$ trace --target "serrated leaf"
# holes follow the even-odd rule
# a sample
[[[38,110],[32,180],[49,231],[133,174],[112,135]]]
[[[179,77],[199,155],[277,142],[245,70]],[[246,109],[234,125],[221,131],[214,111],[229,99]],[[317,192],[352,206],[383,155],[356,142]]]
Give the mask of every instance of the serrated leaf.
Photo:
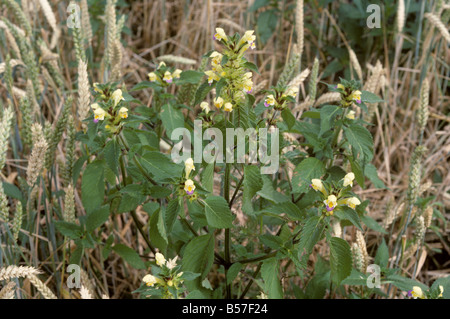
[[[232,264],[228,270],[227,275],[227,284],[230,284],[236,277],[239,273],[243,266],[241,263],[237,262],[236,262]]]
[[[55,221],[55,226],[58,231],[65,236],[66,236],[72,239],[79,239],[82,233],[82,231],[81,227],[75,224],[69,222],[63,221]]]
[[[387,267],[389,258],[389,251],[385,241],[383,237],[382,240],[382,241],[377,250],[377,252],[375,258],[374,263],[378,265],[382,268],[383,268]]]
[[[289,201],[281,203],[275,205],[263,208],[262,211],[268,212],[276,214],[282,214],[284,213],[291,218],[295,220],[303,220],[306,216],[304,212],[297,206],[293,203]]]
[[[262,180],[259,167],[250,165],[244,167],[243,196],[243,205],[242,209],[246,214],[253,212],[252,199],[261,188],[263,183]]]
[[[212,89],[214,87],[213,85],[209,85],[208,82],[205,82],[198,88],[195,95],[194,106],[197,105],[203,101],[207,95]]]
[[[289,108],[284,108],[281,113],[281,115],[284,121],[287,125],[289,130],[295,125],[296,121],[295,117],[294,116]]]
[[[216,228],[228,228],[232,227],[233,216],[226,200],[222,197],[209,195],[204,201],[205,209],[205,213],[208,224],[209,225]]]
[[[342,109],[339,107],[335,105],[324,105],[324,106],[320,108],[320,119],[321,123],[320,127],[319,138],[324,133],[329,130],[333,127],[333,122],[335,117],[341,113],[342,113]]]
[[[294,170],[292,181],[292,187],[294,193],[304,193],[308,191],[312,179],[319,178],[326,173],[325,165],[318,159],[313,157],[309,157],[300,162]]]
[[[289,201],[290,199],[289,197],[277,191],[274,187],[271,180],[267,175],[263,175],[262,178],[263,182],[263,186],[261,190],[257,192],[258,195],[265,199],[277,204]]]
[[[369,178],[369,179],[373,184],[376,188],[382,189],[386,188],[386,187],[382,180],[379,178],[376,167],[372,164],[370,163],[366,165],[364,169],[364,175]]]
[[[185,70],[187,71],[183,71],[180,75],[180,79],[178,80],[178,84],[182,84],[187,83],[196,84],[200,82],[205,75],[205,73],[192,70]]]
[[[201,177],[202,183],[202,187],[206,190],[211,193],[213,192],[214,179],[214,172],[215,162],[208,164],[204,169],[202,173],[202,179]]]
[[[264,281],[265,290],[268,295],[269,299],[283,299],[283,293],[279,277],[278,278],[279,271],[279,267],[278,262],[276,258],[270,258],[263,262],[261,269],[261,275]]]
[[[120,147],[116,140],[117,139],[111,139],[106,145],[104,149],[104,157],[105,161],[109,168],[113,171],[116,176],[118,176],[119,159],[121,152]]]
[[[183,170],[183,166],[178,164],[173,163],[171,159],[167,156],[159,152],[152,151],[144,154],[140,159],[140,161],[145,169],[154,176],[155,180],[160,181],[169,180],[181,176]]]
[[[361,91],[361,101],[365,103],[377,103],[384,102],[384,100],[379,97],[375,94],[371,92],[367,91]]]
[[[182,262],[182,267],[183,271],[189,271],[201,274],[199,278],[196,278],[201,280],[206,277],[213,263],[214,259],[214,238],[212,234],[208,234],[193,238],[186,246],[183,257]]]
[[[164,126],[166,130],[166,133],[169,138],[171,138],[172,132],[177,128],[184,128],[184,117],[182,112],[181,111],[170,104],[166,104],[162,106],[161,111],[159,115]]]
[[[107,221],[109,217],[109,205],[106,205],[94,211],[89,214],[88,215],[86,219],[86,229],[89,233],[99,227]]]
[[[104,190],[105,186],[104,177],[104,161],[99,160],[95,160],[95,161],[87,165],[82,178],[81,190],[82,202],[85,209],[87,213],[89,213],[100,207],[103,202],[104,196]]]
[[[354,124],[344,128],[344,134],[347,140],[352,147],[353,152],[355,159],[359,155],[363,162],[367,163],[371,161],[373,156],[373,140],[372,136],[368,130],[362,126]]]
[[[153,213],[150,219],[150,240],[155,246],[156,247],[162,251],[166,251],[165,250],[168,244],[168,241],[164,223],[164,220],[161,209],[159,209]]]
[[[335,216],[342,220],[347,220],[349,221],[360,230],[362,231],[362,228],[359,216],[358,216],[357,212],[349,207],[345,206],[339,206],[334,212]]]
[[[330,249],[330,257],[331,277],[332,281],[337,285],[338,285],[346,278],[350,275],[352,268],[352,258],[350,246],[346,241],[340,238],[336,237],[332,237],[329,241]]]
[[[137,269],[144,269],[146,268],[145,264],[141,259],[136,251],[129,247],[122,244],[117,244],[112,247],[112,249],[129,264],[133,267]]]
[[[171,234],[173,226],[179,214],[180,209],[181,209],[178,198],[176,198],[171,200],[168,204],[167,209],[164,215],[165,224],[167,233]]]

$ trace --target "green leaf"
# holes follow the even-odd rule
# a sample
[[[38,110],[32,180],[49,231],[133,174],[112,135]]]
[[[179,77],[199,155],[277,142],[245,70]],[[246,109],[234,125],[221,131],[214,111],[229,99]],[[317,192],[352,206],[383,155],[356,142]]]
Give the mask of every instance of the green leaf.
[[[2,183],[3,190],[5,194],[6,195],[12,198],[18,199],[19,201],[23,201],[23,195],[19,188],[16,186],[12,184],[5,182]]]
[[[193,238],[186,246],[183,257],[182,262],[182,267],[183,271],[189,271],[202,274],[197,280],[203,280],[206,276],[211,268],[214,260],[214,238],[212,234],[208,234]]]
[[[275,190],[274,185],[273,187],[272,181],[267,175],[263,175],[262,178],[263,182],[263,186],[261,190],[256,193],[263,198],[268,200],[276,204],[289,201],[290,199],[289,197]]]
[[[216,96],[220,96],[220,93],[222,89],[227,83],[226,79],[222,77],[216,84]]]
[[[257,23],[257,31],[260,35],[260,39],[263,45],[267,42],[274,32],[276,28],[278,21],[278,17],[276,13],[275,9],[272,9],[261,12],[258,16]]]
[[[214,174],[214,172],[215,162],[208,164],[203,171],[201,181],[202,179],[202,187],[206,190],[211,193],[213,192],[214,178],[213,180]]]
[[[179,212],[181,208],[179,202],[177,198],[171,200],[168,204],[167,209],[164,217],[166,230],[169,235],[172,231],[173,226],[179,214]]]
[[[73,264],[80,265],[84,250],[84,249],[83,245],[77,245],[77,248],[72,252],[69,260],[69,264]]]
[[[387,188],[386,187],[382,180],[379,178],[376,167],[372,164],[370,163],[366,165],[364,169],[364,175],[369,178],[369,179],[373,184],[376,188],[383,189]]]
[[[279,271],[279,267],[277,259],[272,257],[264,261],[261,267],[261,275],[264,281],[265,292],[268,294],[268,299],[283,299],[283,293],[280,281],[278,277]]]
[[[168,240],[165,226],[164,222],[163,211],[159,210],[157,210],[157,211],[153,213],[150,219],[150,241],[158,248],[162,251],[166,251],[165,250],[168,244]]]
[[[109,205],[106,205],[92,212],[87,216],[86,221],[86,229],[89,233],[99,227],[107,221],[109,217]]]
[[[204,200],[205,208],[205,213],[208,224],[209,225],[216,228],[228,228],[232,227],[233,216],[227,202],[223,197],[210,195]]]
[[[263,183],[262,180],[259,167],[250,165],[244,167],[243,195],[243,204],[242,209],[246,214],[253,212],[252,199],[261,188]]]
[[[158,84],[155,82],[146,81],[142,81],[142,82],[136,84],[130,91],[131,92],[140,90],[149,88],[158,89],[160,88]]]
[[[371,217],[367,215],[363,215],[365,216],[361,216],[361,221],[369,228],[375,231],[383,234],[387,234],[387,231],[382,227]]]
[[[289,130],[295,125],[296,121],[296,120],[290,109],[286,107],[282,110],[281,115],[284,121],[287,125]]]
[[[95,161],[87,165],[82,178],[81,190],[82,202],[85,209],[87,213],[89,213],[100,207],[103,202],[104,198],[104,190],[105,186],[104,177],[104,161],[99,160],[95,160]]]
[[[303,220],[306,216],[305,214],[300,208],[290,201],[285,202],[281,203],[275,205],[263,208],[262,211],[268,212],[279,215],[285,213],[291,218],[295,220]]]
[[[79,226],[75,224],[64,221],[55,221],[55,226],[58,231],[65,236],[69,237],[71,239],[79,239],[81,236],[83,232],[80,226]]]
[[[347,140],[352,147],[353,152],[355,159],[359,154],[362,161],[366,163],[371,162],[373,155],[373,140],[372,136],[368,130],[362,126],[354,124],[344,128],[344,133]]]
[[[239,273],[243,266],[241,263],[237,262],[235,263],[233,263],[228,270],[227,275],[227,284],[230,284],[236,277]]]
[[[112,247],[112,248],[116,253],[135,269],[144,269],[146,268],[145,264],[141,259],[137,252],[135,251],[131,248],[122,244],[117,244]]]
[[[184,128],[184,117],[182,111],[174,107],[170,104],[165,104],[164,106],[163,104],[161,111],[159,115],[166,130],[166,133],[169,138],[171,138],[172,132],[174,129],[179,128]]]
[[[183,170],[183,166],[178,164],[173,163],[171,159],[167,156],[159,152],[153,151],[145,153],[140,160],[144,168],[150,173],[154,176],[155,180],[160,181],[164,181],[172,179],[181,176]]]
[[[205,82],[198,88],[195,95],[194,106],[197,105],[203,101],[209,92],[213,89],[214,85],[209,85],[208,82]]]
[[[408,278],[403,277],[399,275],[390,275],[382,282],[385,283],[391,283],[398,288],[403,291],[407,291],[412,290],[413,286],[418,286],[423,290],[428,290],[427,286],[415,280]]]
[[[105,161],[109,168],[113,171],[116,176],[118,176],[119,158],[119,157],[121,153],[120,147],[116,140],[117,139],[111,139],[106,145],[104,151],[104,157]]]
[[[336,237],[332,237],[329,241],[330,249],[330,257],[331,277],[332,281],[337,285],[338,285],[346,278],[350,275],[352,268],[352,258],[350,246],[346,241],[340,238]]]
[[[360,230],[362,231],[362,228],[359,216],[358,216],[357,212],[349,207],[340,205],[336,208],[334,212],[335,216],[342,220],[347,220],[349,221]]]
[[[377,103],[384,102],[384,100],[379,97],[375,94],[368,91],[361,91],[361,101],[365,103]]]
[[[320,234],[322,231],[323,226],[319,228],[319,223],[320,225],[321,220],[320,216],[313,216],[308,219],[302,229],[300,235],[300,240],[298,245],[299,255],[303,254],[304,250],[306,250],[306,254],[308,255],[316,243],[320,238]]]
[[[334,118],[341,113],[342,113],[342,109],[339,107],[335,105],[326,105],[320,108],[320,117],[321,123],[319,137],[324,133],[329,130],[333,127]]]
[[[177,83],[180,84],[188,83],[195,84],[199,83],[205,75],[205,73],[192,70],[185,70],[187,71],[183,71],[180,75],[180,78]]]
[[[382,239],[382,243],[379,245],[375,258],[374,263],[378,265],[382,268],[383,268],[387,267],[389,258],[389,251],[385,241],[383,237]]]
[[[250,62],[245,62],[244,65],[244,67],[250,70],[256,72],[254,73],[260,74],[260,73],[256,65]]]
[[[351,165],[352,172],[355,174],[355,178],[357,183],[364,189],[365,185],[365,180],[363,172],[360,164],[356,161],[350,156],[346,158],[348,158]]]
[[[295,169],[293,174],[292,183],[293,193],[304,193],[308,191],[312,179],[319,178],[324,175],[326,171],[325,166],[322,161],[314,157],[309,157],[300,162]]]
[[[307,111],[302,113],[301,118],[305,118],[320,119],[321,115],[320,116],[320,112],[314,111]]]

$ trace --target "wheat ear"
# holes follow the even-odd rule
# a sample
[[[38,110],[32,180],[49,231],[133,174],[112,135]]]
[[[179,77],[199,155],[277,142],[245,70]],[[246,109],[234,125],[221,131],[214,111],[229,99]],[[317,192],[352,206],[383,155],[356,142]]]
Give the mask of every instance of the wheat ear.
[[[57,299],[57,298],[54,294],[36,275],[32,274],[30,275],[27,276],[27,277],[33,285],[42,295],[45,299]]]
[[[14,290],[16,286],[16,283],[12,281],[9,281],[6,286],[3,287],[0,291],[0,299],[14,299]]]
[[[15,278],[26,277],[32,275],[36,275],[40,273],[41,272],[37,269],[33,267],[27,266],[19,266],[11,265],[5,268],[0,268],[0,281]]]
[[[450,34],[443,22],[437,16],[432,13],[426,13],[424,16],[439,30],[441,34],[448,43],[450,43]]]

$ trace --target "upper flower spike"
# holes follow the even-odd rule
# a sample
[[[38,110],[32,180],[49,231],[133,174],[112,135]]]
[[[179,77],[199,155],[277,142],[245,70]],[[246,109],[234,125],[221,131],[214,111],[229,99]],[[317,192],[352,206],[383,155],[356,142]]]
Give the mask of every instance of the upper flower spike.
[[[226,41],[228,39],[226,33],[225,35],[225,31],[221,28],[216,28],[216,32],[213,37],[214,40],[218,40],[219,41],[224,40]]]

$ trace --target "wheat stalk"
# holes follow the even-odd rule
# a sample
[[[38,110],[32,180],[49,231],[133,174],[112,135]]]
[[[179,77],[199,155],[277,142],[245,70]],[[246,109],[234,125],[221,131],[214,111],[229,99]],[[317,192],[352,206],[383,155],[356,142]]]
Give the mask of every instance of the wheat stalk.
[[[397,27],[398,33],[401,33],[403,29],[405,22],[405,13],[406,15],[405,9],[405,5],[404,0],[399,0],[399,2],[397,10]]]
[[[5,268],[0,268],[0,281],[14,278],[27,277],[27,276],[40,274],[39,270],[33,267],[29,266],[19,266],[11,265]]]
[[[9,108],[4,109],[2,117],[0,124],[0,171],[2,170],[6,162],[6,155],[8,147],[8,143],[10,135],[11,128],[13,116],[13,108],[11,107],[7,107]]]
[[[51,290],[35,275],[33,274],[29,274],[31,275],[27,275],[27,277],[30,281],[35,287],[42,295],[45,299],[57,299],[57,298]]]
[[[351,64],[355,70],[357,74],[359,79],[362,79],[362,70],[356,55],[354,51],[349,47],[348,46],[349,55]]]
[[[87,63],[82,60],[79,60],[78,67],[78,113],[80,122],[87,118],[90,108],[90,100],[91,98],[90,87],[87,70]]]
[[[297,0],[296,6],[295,17],[295,24],[297,36],[297,53],[301,56],[303,52],[304,44],[304,1],[302,0]]]
[[[432,13],[426,13],[424,16],[439,30],[441,34],[448,43],[450,43],[450,34],[443,22],[437,16]]]
[[[14,290],[16,286],[16,283],[12,281],[9,281],[6,286],[3,287],[0,291],[0,299],[14,299]]]

